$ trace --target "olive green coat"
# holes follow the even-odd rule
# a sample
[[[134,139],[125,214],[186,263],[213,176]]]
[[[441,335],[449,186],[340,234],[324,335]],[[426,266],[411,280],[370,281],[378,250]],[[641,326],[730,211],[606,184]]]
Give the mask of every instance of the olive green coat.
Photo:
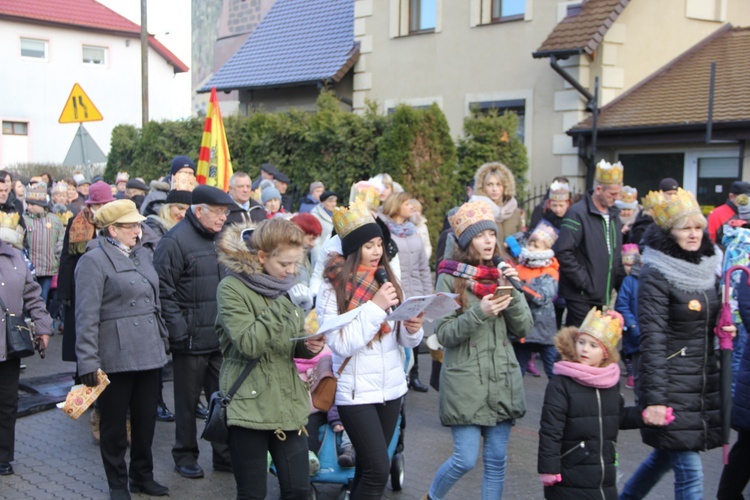
[[[307,423],[310,407],[307,383],[301,381],[293,357],[310,358],[314,356],[305,347],[304,342],[290,340],[304,335],[304,312],[283,295],[272,300],[250,289],[238,277],[226,276],[217,287],[218,312],[215,325],[224,358],[220,372],[220,389],[225,395],[240,375],[250,359],[259,359],[257,364],[239,388],[227,408],[228,425],[260,430],[298,430]],[[249,253],[239,233],[245,226],[240,224],[227,228],[219,244],[219,261],[231,271],[249,273],[257,270],[256,256]]]
[[[459,309],[437,321],[436,328],[437,339],[445,348],[440,380],[440,417],[443,425],[470,425],[493,426],[502,421],[523,417],[525,413],[525,399],[521,373],[509,336],[509,329],[514,337],[524,338],[534,325],[531,313],[522,294],[513,289],[511,305],[499,316],[488,317],[481,311],[479,298],[469,291],[465,294],[468,304],[463,312]],[[440,274],[437,283],[437,292],[453,292],[456,278],[446,274]]]

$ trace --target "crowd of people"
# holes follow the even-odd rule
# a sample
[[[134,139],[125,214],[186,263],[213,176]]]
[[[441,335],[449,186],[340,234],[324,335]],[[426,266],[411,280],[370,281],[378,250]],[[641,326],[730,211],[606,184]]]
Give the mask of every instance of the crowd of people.
[[[693,194],[668,177],[639,199],[637,189],[624,185],[625,167],[602,160],[597,166],[592,189],[576,196],[567,177],[556,177],[528,220],[516,197],[515,177],[508,167],[496,161],[479,166],[463,202],[448,212],[434,248],[419,201],[385,173],[352,184],[347,197],[317,181],[295,202],[288,177],[270,162],[261,166],[257,179],[241,171],[231,176],[228,192],[196,182],[194,161],[177,155],[163,178],[149,182],[119,171],[113,185],[78,174],[55,182],[48,173],[25,180],[0,170],[0,303],[9,326],[8,315],[25,316],[41,350],[55,332],[63,332],[63,360],[76,363],[76,382],[96,387],[105,371],[110,381],[91,411],[90,423],[113,500],[130,498],[131,493],[166,496],[170,489],[154,479],[152,448],[156,420],[175,422],[174,470],[186,479],[200,479],[197,417],[207,416],[201,397],[234,392],[227,409],[228,443],[211,442],[213,470],[234,474],[238,498],[265,498],[269,463],[273,463],[283,498],[308,498],[309,476],[318,472],[319,428],[329,424],[337,436],[338,465],[354,468],[351,499],[381,498],[391,471],[390,447],[408,391],[439,390],[439,421],[451,431],[454,451],[436,471],[425,499],[441,500],[482,457],[482,498],[502,498],[511,427],[526,414],[523,376],[536,375],[536,355],[548,380],[539,432],[538,471],[545,498],[644,498],[667,471],[674,471],[674,498],[699,499],[705,497],[700,452],[722,445],[717,337],[733,338],[734,424],[739,434],[720,482],[718,499],[739,499],[750,477],[745,461],[750,454],[750,350],[744,349],[750,318],[750,289],[741,273],[724,276],[729,267],[750,264],[750,183],[734,182],[726,202],[705,217]],[[9,357],[0,341],[0,475],[13,474],[15,412],[22,359]],[[388,314],[406,299],[440,292],[455,294],[457,307],[434,322],[434,334],[425,339],[422,315],[393,322]],[[639,428],[644,443],[654,449],[618,494],[616,443],[619,429]],[[332,407],[317,408],[309,391],[317,364],[327,362],[338,381]],[[721,284],[728,278],[734,325],[717,326]],[[420,379],[419,346],[424,340],[432,353],[430,386]],[[174,411],[167,407],[163,394],[164,366],[173,367]],[[317,327],[347,314],[348,323],[316,336]],[[635,406],[624,405],[621,388],[635,390]]]

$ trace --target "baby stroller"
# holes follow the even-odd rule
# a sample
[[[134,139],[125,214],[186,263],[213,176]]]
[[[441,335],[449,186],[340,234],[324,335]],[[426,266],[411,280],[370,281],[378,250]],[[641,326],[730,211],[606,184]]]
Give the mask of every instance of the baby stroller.
[[[342,468],[338,463],[338,453],[341,437],[335,433],[330,425],[326,423],[319,428],[321,446],[318,455],[320,468],[316,474],[310,477],[311,484],[309,498],[313,500],[317,499],[317,490],[314,484],[342,484],[338,497],[339,500],[348,500],[355,471],[355,468]],[[404,483],[404,459],[403,452],[404,448],[403,431],[405,427],[404,407],[402,402],[401,413],[388,449],[391,460],[391,470],[390,474],[392,491],[400,491]],[[407,373],[411,359],[411,349],[404,349],[405,359],[404,363],[405,373]],[[271,464],[271,472],[275,474],[275,467]]]

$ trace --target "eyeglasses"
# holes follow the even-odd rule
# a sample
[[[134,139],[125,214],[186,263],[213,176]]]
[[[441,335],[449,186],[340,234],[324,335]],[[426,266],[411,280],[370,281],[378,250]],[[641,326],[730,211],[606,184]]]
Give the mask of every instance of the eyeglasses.
[[[212,208],[207,205],[202,205],[204,209],[208,211],[217,216],[219,216],[223,215],[228,217],[231,212],[228,208],[215,208],[217,209]]]
[[[141,223],[137,222],[138,223],[125,223],[121,224],[117,223],[113,226],[120,228],[128,230],[133,230],[142,228],[141,227]]]

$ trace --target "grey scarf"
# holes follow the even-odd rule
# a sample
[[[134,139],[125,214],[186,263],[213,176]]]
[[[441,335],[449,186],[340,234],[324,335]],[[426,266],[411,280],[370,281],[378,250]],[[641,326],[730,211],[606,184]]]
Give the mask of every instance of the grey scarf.
[[[228,274],[238,279],[250,289],[270,299],[275,299],[286,293],[295,283],[296,276],[292,275],[282,279],[273,277],[265,273],[245,274],[231,272]]]
[[[714,287],[716,282],[716,270],[721,258],[717,255],[703,257],[700,262],[696,264],[673,257],[647,246],[642,255],[642,265],[649,265],[657,269],[673,287],[685,292],[693,293],[702,291]]]

